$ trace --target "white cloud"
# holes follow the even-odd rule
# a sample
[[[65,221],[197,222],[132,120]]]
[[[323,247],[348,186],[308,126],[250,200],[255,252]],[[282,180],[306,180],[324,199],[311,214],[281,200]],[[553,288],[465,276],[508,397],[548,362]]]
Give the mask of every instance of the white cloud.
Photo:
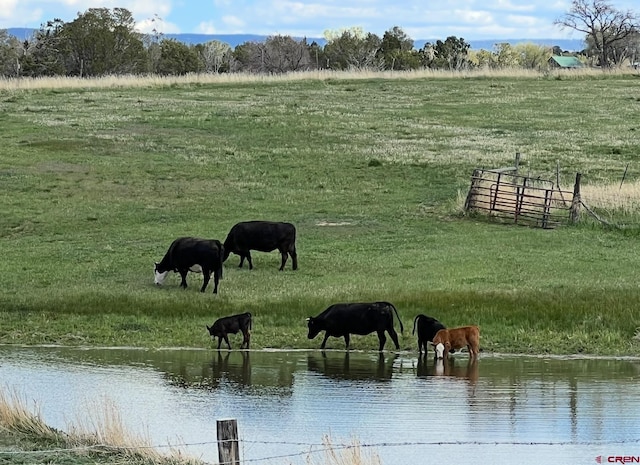
[[[523,5],[514,5],[511,0],[495,0],[494,5],[491,5],[492,9],[503,11],[535,11],[536,6],[532,2],[528,1]]]
[[[494,25],[490,25],[477,28],[467,27],[461,28],[462,33],[461,36],[465,37],[490,38],[498,38],[503,37],[505,38],[514,36],[514,32],[518,32],[516,28],[505,27],[497,24],[492,24]]]
[[[172,0],[136,0],[134,1],[115,1],[120,5],[125,5],[121,7],[127,8],[130,11],[137,17],[144,15],[150,16],[157,15],[167,19],[172,11]]]
[[[536,17],[517,15],[507,15],[506,18],[508,24],[512,24],[519,27],[533,27],[540,23]]]
[[[197,27],[199,33],[206,34],[216,34],[217,32],[213,21],[209,21],[207,22],[203,22],[199,23],[198,28]]]
[[[376,7],[372,1],[347,1],[337,2],[329,0],[325,2],[317,1],[308,1],[274,0],[256,2],[253,6],[249,7],[246,2],[241,2],[244,6],[237,6],[229,10],[237,18],[242,18],[245,31],[257,34],[280,34],[299,36],[320,37],[325,29],[334,29],[358,25],[365,27],[368,31],[377,32],[374,21],[384,17],[385,6]]]
[[[14,16],[17,3],[17,0],[0,0],[0,18],[10,18]]]
[[[247,23],[239,17],[231,15],[224,15],[222,19],[223,24],[232,31],[236,32],[259,33],[257,32],[249,32],[246,28]]]
[[[452,15],[458,21],[453,21],[454,23],[459,22],[467,23],[478,26],[493,24],[495,22],[494,17],[491,13],[484,11],[462,10],[455,10]]]
[[[142,15],[143,19],[136,21],[136,30],[145,34],[152,34],[154,31],[163,34],[178,34],[182,32],[177,24],[167,21],[164,17],[159,14],[146,15]]]
[[[150,34],[155,30],[160,30],[158,29],[159,25],[156,22],[151,19],[147,19],[147,20],[138,21],[135,26],[135,30],[141,33]]]
[[[44,18],[44,11],[40,8],[25,8],[25,6],[22,2],[18,7],[16,2],[0,1],[0,29],[4,29],[16,27],[35,27],[34,25],[40,26],[41,23],[54,18]]]
[[[147,34],[151,34],[155,32],[163,34],[176,34],[181,32],[180,27],[170,22],[165,21],[154,18],[151,18],[136,22],[135,28],[138,32]]]
[[[289,17],[296,18],[308,18],[317,19],[319,23],[322,22],[322,18],[355,18],[359,19],[380,17],[380,13],[383,9],[374,5],[365,7],[356,7],[338,6],[321,3],[314,3],[294,2],[286,1],[276,1],[272,6],[279,15],[283,13]]]

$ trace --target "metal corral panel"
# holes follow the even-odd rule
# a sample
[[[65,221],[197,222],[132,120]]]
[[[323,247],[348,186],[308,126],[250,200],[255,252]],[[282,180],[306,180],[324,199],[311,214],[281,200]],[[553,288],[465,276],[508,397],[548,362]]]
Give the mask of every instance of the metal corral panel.
[[[546,228],[552,228],[569,221],[572,193],[559,190],[552,181],[516,175],[499,170],[488,170],[476,169],[473,174],[471,181],[471,186],[465,204],[465,211],[471,211],[475,210],[485,212],[492,216],[524,225]]]

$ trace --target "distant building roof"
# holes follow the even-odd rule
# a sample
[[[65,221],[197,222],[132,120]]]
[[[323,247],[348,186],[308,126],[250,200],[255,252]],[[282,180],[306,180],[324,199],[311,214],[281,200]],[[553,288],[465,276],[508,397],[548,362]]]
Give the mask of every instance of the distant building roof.
[[[553,55],[549,60],[549,64],[556,67],[563,68],[580,68],[584,66],[582,62],[577,58],[573,56],[559,56]]]

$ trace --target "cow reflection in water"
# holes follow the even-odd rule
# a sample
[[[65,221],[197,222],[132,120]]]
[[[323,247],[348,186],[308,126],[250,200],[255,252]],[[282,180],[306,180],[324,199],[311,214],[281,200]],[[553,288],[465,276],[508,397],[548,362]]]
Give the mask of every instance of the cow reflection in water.
[[[426,354],[418,356],[417,367],[417,373],[418,377],[435,376],[447,376],[467,379],[474,385],[477,381],[479,376],[478,359],[475,357],[466,360],[462,360],[457,363],[455,357],[450,357],[447,359],[437,359],[431,358],[432,362],[428,363],[429,358]]]
[[[384,353],[379,353],[375,358],[368,356],[351,354],[347,351],[344,353],[332,353],[328,354],[323,351],[319,353],[314,352],[308,355],[308,371],[319,373],[329,378],[349,380],[391,380],[393,373],[394,362],[398,358],[398,354],[385,355]]]
[[[244,351],[234,351],[226,352],[222,351],[213,354],[211,365],[210,384],[216,388],[223,386],[227,389],[239,391],[249,390],[253,394],[259,394],[279,396],[290,396],[293,392],[293,382],[296,363],[289,363],[287,357],[278,357],[273,354]]]
[[[226,352],[218,351],[213,357],[212,361],[207,361],[194,366],[186,364],[180,366],[170,372],[167,372],[166,377],[172,385],[188,389],[216,390],[221,384],[230,382],[238,386],[243,387],[251,385],[251,376],[250,353],[247,351]]]
[[[223,382],[231,382],[241,386],[251,386],[251,375],[250,352],[244,351],[233,352],[233,359],[230,364],[230,357],[232,352],[225,353],[218,351],[213,357],[211,364],[212,372],[212,385],[217,386]]]

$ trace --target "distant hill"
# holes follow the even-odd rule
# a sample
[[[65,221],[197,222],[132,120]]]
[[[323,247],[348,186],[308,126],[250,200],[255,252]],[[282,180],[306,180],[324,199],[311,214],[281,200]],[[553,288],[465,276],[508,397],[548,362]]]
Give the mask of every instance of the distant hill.
[[[550,47],[558,46],[565,51],[579,51],[585,48],[584,40],[580,39],[494,39],[484,40],[466,40],[471,46],[472,50],[493,50],[496,44],[503,43],[510,43],[512,46],[520,43],[531,43]],[[186,44],[192,45],[209,42],[213,40],[217,40],[228,44],[233,48],[246,42],[263,42],[268,36],[263,35],[245,34],[165,34],[164,37],[177,40]],[[37,29],[26,28],[9,28],[8,32],[21,40],[29,39]],[[414,40],[414,48],[420,49],[428,42],[434,43],[439,39],[422,39],[420,40]],[[325,38],[307,38],[307,43],[315,42],[322,46],[326,44]],[[446,38],[442,38],[438,40],[443,40]]]
[[[262,42],[268,37],[263,35],[245,34],[185,34],[165,34],[163,37],[176,40],[191,45],[205,43],[214,40],[229,44],[233,49],[238,45],[248,42]],[[308,43],[313,42],[310,39]]]

